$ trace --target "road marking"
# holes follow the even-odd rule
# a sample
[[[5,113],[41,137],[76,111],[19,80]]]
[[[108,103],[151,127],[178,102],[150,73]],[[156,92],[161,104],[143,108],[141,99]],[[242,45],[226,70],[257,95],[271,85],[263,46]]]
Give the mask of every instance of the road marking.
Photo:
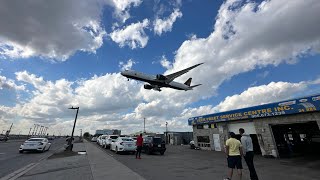
[[[28,165],[15,171],[12,173],[6,176],[1,178],[0,180],[14,180],[18,178],[33,168],[39,164],[40,163],[32,163]]]
[[[39,159],[37,163],[32,163],[28,165],[13,172],[6,176],[1,178],[0,180],[14,180],[20,177],[35,167],[39,164],[40,164],[40,162],[46,159],[52,155],[56,152],[63,149],[63,147],[59,148],[58,148],[51,153],[48,154],[40,159]]]

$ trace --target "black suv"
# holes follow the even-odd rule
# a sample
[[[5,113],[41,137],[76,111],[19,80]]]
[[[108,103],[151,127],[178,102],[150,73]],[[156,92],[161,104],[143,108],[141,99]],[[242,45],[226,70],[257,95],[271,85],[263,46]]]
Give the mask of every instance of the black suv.
[[[154,152],[160,152],[161,155],[163,155],[166,150],[165,143],[160,137],[148,136],[144,137],[143,138],[143,145],[142,150],[148,154],[152,154]]]

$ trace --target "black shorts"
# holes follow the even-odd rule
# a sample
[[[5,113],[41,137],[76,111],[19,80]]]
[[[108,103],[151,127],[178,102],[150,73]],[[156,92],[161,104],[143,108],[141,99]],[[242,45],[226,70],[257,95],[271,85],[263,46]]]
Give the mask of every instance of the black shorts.
[[[234,169],[236,167],[238,169],[243,169],[242,165],[241,156],[228,156],[227,160],[228,162],[228,167]]]

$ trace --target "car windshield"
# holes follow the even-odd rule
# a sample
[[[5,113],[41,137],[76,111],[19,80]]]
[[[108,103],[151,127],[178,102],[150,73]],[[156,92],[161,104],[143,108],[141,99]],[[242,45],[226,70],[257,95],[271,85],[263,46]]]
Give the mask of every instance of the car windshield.
[[[30,139],[27,141],[43,141],[43,139]]]
[[[117,139],[119,137],[117,136],[110,136],[111,139]]]
[[[155,143],[161,143],[162,141],[162,139],[160,138],[154,138],[153,141]]]
[[[122,138],[123,141],[133,141],[133,139],[127,138]]]

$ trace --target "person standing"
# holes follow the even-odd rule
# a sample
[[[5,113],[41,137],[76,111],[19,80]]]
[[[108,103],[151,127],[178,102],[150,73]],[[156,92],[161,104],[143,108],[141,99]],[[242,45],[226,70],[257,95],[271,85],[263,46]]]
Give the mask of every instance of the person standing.
[[[235,133],[231,132],[229,133],[230,137],[226,142],[225,151],[226,151],[228,166],[229,169],[228,178],[224,179],[225,180],[231,180],[231,179],[233,175],[233,169],[237,168],[237,170],[239,177],[240,180],[242,179],[242,169],[243,169],[241,160],[242,152],[242,146],[240,141],[236,139],[236,137]]]
[[[137,147],[136,155],[136,159],[141,159],[141,152],[143,144],[143,141],[142,134],[139,134],[141,135],[137,137],[136,145]]]
[[[258,177],[255,170],[253,161],[254,155],[253,146],[251,137],[247,134],[245,134],[245,130],[242,128],[239,129],[239,134],[242,136],[241,139],[242,146],[244,157],[245,160],[247,165],[250,172],[250,179],[253,180],[258,180]]]

